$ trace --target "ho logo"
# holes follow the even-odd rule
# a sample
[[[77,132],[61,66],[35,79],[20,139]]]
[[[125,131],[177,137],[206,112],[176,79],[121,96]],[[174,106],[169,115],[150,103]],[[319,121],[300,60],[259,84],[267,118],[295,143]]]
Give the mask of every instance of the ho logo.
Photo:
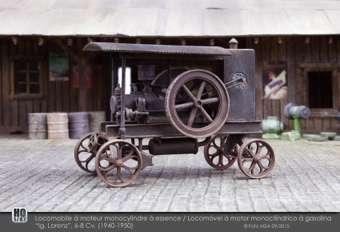
[[[27,209],[23,207],[15,207],[14,209],[13,207],[12,214],[12,221],[15,223],[26,223],[28,219]]]

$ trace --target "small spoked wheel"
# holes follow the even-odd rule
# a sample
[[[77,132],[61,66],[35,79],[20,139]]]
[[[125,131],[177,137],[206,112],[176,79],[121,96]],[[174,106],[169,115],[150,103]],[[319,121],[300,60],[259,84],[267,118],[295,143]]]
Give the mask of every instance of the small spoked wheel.
[[[197,69],[184,72],[178,76],[176,78],[169,86],[165,97],[165,105],[167,118],[176,129],[186,136],[193,138],[199,138],[208,137],[216,133],[224,124],[227,118],[229,111],[229,95],[222,81],[214,74],[205,70],[201,70]]]
[[[106,142],[99,150],[96,155],[95,166],[98,176],[107,184],[113,187],[124,187],[132,183],[136,178],[139,174],[142,168],[142,157],[139,150],[132,144],[126,141],[117,139]]]
[[[268,175],[272,170],[274,166],[275,162],[275,157],[274,152],[272,148],[269,144],[262,140],[258,139],[253,139],[255,140],[250,140],[244,143],[239,149],[237,158],[239,167],[243,173],[247,176],[251,178],[262,178]]]
[[[205,159],[210,166],[217,169],[222,170],[224,170],[232,166],[236,160],[239,147],[237,141],[233,141],[227,142],[228,140],[228,135],[215,135],[210,141],[204,148],[204,155]]]
[[[74,152],[74,157],[76,162],[81,169],[89,173],[95,174],[96,173],[94,161],[96,153],[97,152],[99,147],[104,143],[104,139],[100,138],[97,133],[92,132],[85,135],[79,139],[75,147]]]

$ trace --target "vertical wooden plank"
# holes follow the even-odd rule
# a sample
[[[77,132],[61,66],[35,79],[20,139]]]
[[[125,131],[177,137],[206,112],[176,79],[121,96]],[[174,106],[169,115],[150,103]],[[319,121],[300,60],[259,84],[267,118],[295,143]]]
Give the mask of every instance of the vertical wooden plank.
[[[324,63],[328,63],[329,62],[328,53],[328,40],[326,36],[322,36],[320,37],[319,38],[319,42],[320,50],[319,48],[320,56],[320,62]]]
[[[262,59],[263,61],[262,54],[262,48],[263,42],[262,37],[259,42],[260,43],[254,44],[253,38],[249,38],[250,40],[249,46],[251,46],[255,51],[255,116],[256,120],[261,120],[264,118],[263,115],[263,110],[262,89],[263,89],[262,82]]]
[[[305,41],[303,46],[304,48],[304,63],[311,63],[312,61],[312,47],[311,42],[309,43],[305,43]],[[312,118],[310,118],[305,120],[306,124],[306,131],[310,131],[314,130],[314,119]],[[305,99],[306,102],[308,102],[308,99]],[[305,80],[307,84],[308,81],[309,80]],[[307,78],[309,77],[304,77]],[[308,104],[307,105],[308,107]]]
[[[11,102],[11,110],[12,126],[19,126],[19,115],[18,104],[18,100],[16,99],[12,99]],[[12,43],[10,43],[10,56],[15,55],[17,55],[17,46]],[[11,63],[11,69],[12,69],[10,73],[11,77],[10,79],[14,80],[14,78],[15,80],[14,62],[13,60]],[[13,89],[12,91],[14,94],[14,81],[13,82],[11,88]]]
[[[295,62],[295,37],[288,37],[287,40],[287,76],[289,85],[288,88],[288,102],[291,103],[295,103],[296,101],[296,94],[295,69],[296,71]],[[289,130],[293,130],[294,128],[293,120],[289,120],[288,129]]]
[[[278,38],[276,37],[270,37],[270,61],[274,62],[278,62]],[[280,100],[271,100],[272,110],[271,116],[276,116],[279,120],[280,118],[280,113],[281,115],[280,108]]]
[[[96,68],[96,76],[97,74],[96,80],[98,81],[91,80],[96,83],[96,95],[95,95],[97,100],[97,104],[95,110],[97,111],[101,111],[102,109],[101,98],[100,93],[101,95],[102,78],[103,74],[102,73],[102,67],[101,65],[97,65]],[[256,111],[256,108],[255,109]]]
[[[28,126],[28,114],[33,112],[33,100],[31,99],[25,99],[26,107],[25,122],[25,126]],[[29,56],[32,55],[32,48],[31,44],[32,40],[33,39],[29,38],[25,40],[25,56]]]
[[[63,81],[62,83],[63,95],[63,99],[62,110],[65,112],[69,112],[70,110],[70,91],[69,87],[70,85],[70,81]],[[71,76],[71,71],[70,74]],[[71,78],[70,79],[71,81]]]
[[[2,58],[2,98],[3,102],[2,106],[3,118],[3,126],[11,126],[11,114],[5,112],[8,112],[11,107],[10,102],[9,96],[10,94],[9,89],[10,91],[10,73],[9,52],[9,48],[11,41],[9,40],[3,40],[1,52]]]
[[[69,112],[70,110],[70,83],[72,79],[71,77],[72,73],[71,65],[71,58],[69,55],[69,65],[68,63],[69,71],[69,80],[67,81],[63,81],[62,83],[63,99],[62,106],[62,110],[65,112]],[[65,42],[66,44],[66,41]]]
[[[70,111],[73,112],[77,111],[77,87],[74,87],[73,84],[73,75],[71,75],[70,92]],[[71,60],[71,70],[72,70],[74,65],[76,65],[76,62],[73,60]]]
[[[312,63],[319,63],[320,61],[320,38],[316,36],[312,36],[314,37],[311,37],[311,58]],[[321,131],[322,129],[322,121],[318,118],[314,118],[314,128],[310,128],[312,132],[313,131]]]
[[[323,130],[322,119],[322,118],[315,117],[314,119],[314,123],[315,127],[314,129],[315,133],[318,133],[322,131]]]
[[[329,63],[329,50],[328,37],[326,36],[321,36],[320,39],[320,62],[325,63]],[[323,117],[325,118],[320,118],[320,119],[322,122],[322,130],[324,131],[328,131],[330,128],[331,119],[327,117]],[[335,94],[335,91],[332,92]]]
[[[329,62],[332,63],[336,63],[337,61],[337,52],[336,48],[337,42],[337,37],[333,36],[332,38],[332,42],[330,45],[328,42],[328,52]]]
[[[26,100],[22,99],[20,99],[18,100],[19,112],[19,126],[25,126],[26,124]],[[18,54],[21,55],[25,55],[25,40],[20,40],[17,45],[18,47]]]
[[[48,75],[47,77],[48,83],[48,111],[50,112],[54,112],[56,111],[55,104],[55,97],[56,99],[55,92],[55,81],[50,81],[49,74],[49,62],[46,67],[47,67],[48,73],[47,71]],[[47,53],[48,58],[50,52],[54,52],[54,47],[55,45],[53,41],[49,41]]]
[[[278,61],[281,62],[286,62],[287,64],[287,41],[288,37],[282,37],[282,43],[278,45]],[[290,96],[287,96],[287,99],[281,99],[280,102],[280,116],[279,120],[285,125],[287,126],[289,125],[289,121],[284,115],[284,108],[288,103],[288,97]],[[289,90],[290,84],[288,81],[288,76],[286,74],[287,82],[287,86]],[[288,72],[287,73],[288,75]]]
[[[323,122],[322,120],[322,131],[330,131],[332,127],[331,128],[331,123],[332,119],[331,121],[332,118],[325,117],[327,118],[322,118]]]
[[[33,56],[39,56],[39,50],[38,39],[34,37],[31,42],[32,49],[31,51]],[[33,103],[32,101],[33,107],[33,112],[41,112],[41,99],[33,99]],[[40,81],[42,81],[42,77],[40,75]],[[41,91],[43,91],[42,89]]]
[[[48,46],[47,46],[49,42],[48,41],[44,41],[46,42],[41,46],[39,46],[39,55],[44,57],[44,58],[41,64],[41,79],[43,88],[42,91],[43,97],[41,100],[41,112],[48,112],[48,87],[49,89],[48,82],[48,66],[47,68],[48,62]]]
[[[265,61],[269,62],[270,60],[270,54],[271,44],[270,42],[271,38],[269,37],[263,37],[262,40],[263,40],[262,45],[262,61],[265,62]],[[263,99],[263,119],[266,119],[267,117],[272,115],[272,107],[271,100],[265,99]],[[261,75],[261,83],[262,81],[262,73]],[[260,65],[263,67],[263,64]],[[260,90],[263,92],[263,89]]]
[[[63,82],[65,81],[55,81],[55,105],[56,109],[54,109],[58,112],[62,112],[63,111],[63,107],[64,95]],[[56,45],[55,43],[54,52],[58,54],[63,54],[64,52],[57,43]]]
[[[295,38],[295,49],[296,53],[295,55],[295,59],[296,67],[295,65],[296,85],[296,102],[294,102],[298,105],[305,105],[306,103],[305,94],[306,96],[306,77],[302,74],[302,70],[298,67],[297,63],[303,63],[304,61],[304,49],[303,51],[304,45],[303,47],[304,42],[304,38],[300,36]],[[306,120],[301,120],[301,127],[302,131],[306,131]]]
[[[63,111],[62,104],[64,96],[62,87],[62,83],[65,81],[55,81],[55,100],[56,110],[57,112],[61,112]]]
[[[86,103],[87,97],[85,79],[86,79],[85,76],[86,60],[83,54],[83,52],[82,50],[84,46],[82,38],[78,38],[78,49],[77,49],[80,59],[78,62],[78,72],[79,76],[78,103],[78,110],[82,111],[86,111]]]

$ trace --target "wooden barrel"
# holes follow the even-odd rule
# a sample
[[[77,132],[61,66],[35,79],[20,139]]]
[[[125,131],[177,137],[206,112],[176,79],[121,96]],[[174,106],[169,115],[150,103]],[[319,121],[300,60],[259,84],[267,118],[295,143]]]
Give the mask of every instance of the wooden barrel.
[[[29,131],[29,139],[47,139],[47,113],[29,113],[28,117]]]
[[[48,139],[67,139],[69,138],[68,121],[68,117],[67,113],[51,113],[47,115],[48,137]]]
[[[87,112],[71,112],[73,113],[68,113],[69,123],[69,137],[72,139],[78,139],[82,137],[84,135],[88,133],[89,133],[89,117]]]
[[[105,121],[106,121],[105,112],[106,111],[91,111],[93,112],[88,112],[89,116],[89,126],[90,132],[99,132],[99,128],[100,122]]]

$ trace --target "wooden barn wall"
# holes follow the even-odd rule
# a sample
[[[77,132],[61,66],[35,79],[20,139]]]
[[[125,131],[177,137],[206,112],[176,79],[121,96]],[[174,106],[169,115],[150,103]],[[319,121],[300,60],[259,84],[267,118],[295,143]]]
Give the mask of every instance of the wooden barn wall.
[[[15,46],[10,38],[0,38],[0,45],[1,50],[0,55],[0,107],[1,111],[0,116],[0,125],[2,129],[11,128],[12,130],[16,128],[20,130],[28,128],[28,114],[35,112],[73,112],[78,111],[78,88],[73,88],[72,83],[72,68],[73,60],[69,56],[70,64],[70,77],[69,81],[49,81],[49,64],[48,62],[49,52],[58,53],[66,53],[53,40],[49,39],[44,42],[40,47],[38,44],[38,38],[34,37],[28,37],[26,38],[20,37],[19,42]],[[43,83],[43,97],[34,99],[16,99],[10,97],[10,81],[13,74],[10,69],[10,56],[42,56],[43,60],[41,68],[42,72],[41,80]],[[87,89],[86,110],[89,111],[98,110],[98,102],[96,96],[98,87],[96,81],[92,80],[92,89]],[[100,79],[100,70],[95,65],[91,65],[92,71],[92,79]],[[76,47],[77,40],[71,47]],[[80,42],[86,45],[86,40]]]
[[[79,111],[78,88],[73,88],[71,72],[70,80],[61,82],[49,81],[48,64],[48,52],[61,53],[66,52],[52,39],[47,39],[42,46],[38,46],[38,37],[20,37],[17,45],[13,44],[11,38],[5,37],[0,39],[0,110],[0,127],[27,127],[28,113],[33,112],[72,112]],[[304,103],[304,81],[298,71],[298,63],[335,63],[340,64],[340,36],[334,36],[331,45],[328,41],[328,36],[310,36],[310,43],[305,43],[305,37],[295,36],[282,37],[282,43],[278,43],[278,37],[259,37],[259,41],[256,45],[253,38],[236,38],[239,42],[239,48],[255,48],[256,82],[255,90],[256,103],[256,119],[265,119],[269,116],[277,116],[282,122],[288,126],[287,130],[293,130],[293,120],[286,119],[283,114],[285,105],[291,102],[300,105]],[[44,91],[44,97],[40,99],[10,99],[10,82],[11,74],[9,57],[15,55],[32,55],[43,56],[44,60],[42,67],[43,71]],[[109,103],[111,91],[111,62],[108,54],[92,55],[85,53],[87,64],[92,70],[92,88],[86,88],[86,111],[105,110],[109,120]],[[262,69],[263,61],[282,61],[287,63],[288,100],[262,100]],[[338,131],[340,122],[332,117],[312,117],[306,120],[302,120],[302,131]],[[87,42],[87,38],[77,38],[69,48],[79,55],[80,50]],[[186,45],[209,45],[209,39],[191,39],[186,40]],[[215,45],[228,48],[229,38],[215,39]],[[168,67],[166,61],[156,61],[156,74]],[[181,39],[161,39],[161,44],[181,44]],[[172,65],[186,65],[190,66],[201,65],[194,61],[187,61],[178,63],[174,61]],[[155,44],[155,38],[142,38],[141,43]],[[119,42],[133,43],[137,41],[133,38],[122,38]],[[141,61],[128,61],[128,65],[135,67]],[[113,38],[104,38],[97,41],[108,41],[113,42]],[[73,62],[70,55],[70,72]],[[136,68],[133,68],[133,76],[136,76]],[[62,43],[67,44],[65,37]],[[340,86],[340,78],[338,74],[338,82]]]
[[[278,43],[278,37],[260,37],[259,41],[256,45],[253,38],[246,38],[246,47],[255,49],[256,59],[256,101],[256,119],[265,119],[269,116],[275,116],[287,126],[286,130],[294,129],[293,120],[288,120],[283,114],[285,105],[291,102],[299,105],[303,105],[305,101],[303,92],[305,91],[303,76],[298,73],[298,63],[340,63],[340,36],[333,36],[333,42],[329,44],[328,36],[310,36],[310,43],[305,43],[305,37],[297,36],[295,37],[292,36],[288,37],[282,37],[282,43]],[[287,62],[288,99],[282,100],[268,100],[262,99],[262,91],[264,86],[262,84],[262,77],[263,61]],[[309,119],[301,120],[302,130],[306,132],[327,131],[339,131],[337,124],[340,124],[340,120],[335,120],[334,117],[310,117]],[[339,71],[338,71],[338,84],[340,80]]]

